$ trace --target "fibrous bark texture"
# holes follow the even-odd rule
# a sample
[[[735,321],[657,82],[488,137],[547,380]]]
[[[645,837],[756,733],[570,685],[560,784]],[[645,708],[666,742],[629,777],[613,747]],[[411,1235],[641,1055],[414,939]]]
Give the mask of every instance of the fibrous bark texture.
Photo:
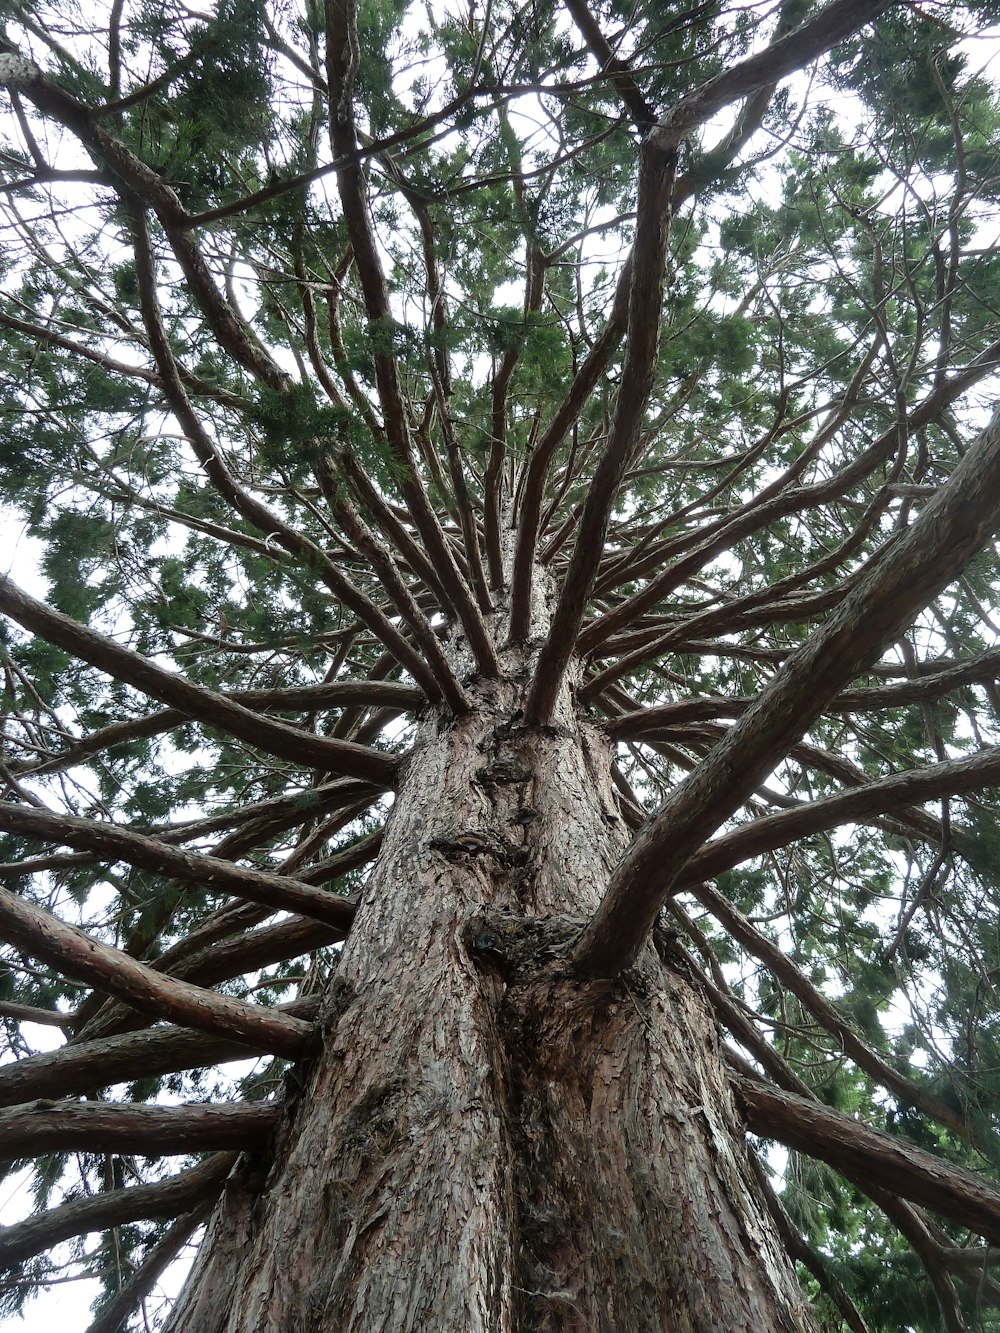
[[[569,953],[626,843],[600,734],[572,713],[567,689],[551,726],[530,729],[520,722],[524,673],[513,661],[503,681],[472,684],[473,710],[457,720],[426,719],[372,875],[325,1003],[322,1045],[307,1080],[294,1097],[266,1181],[247,1163],[234,1174],[170,1325],[171,1333],[329,1333],[378,1329],[500,1333],[504,1330],[811,1330],[811,1317],[753,1182],[712,1019],[679,961],[650,947],[615,981],[582,978],[569,966]]]

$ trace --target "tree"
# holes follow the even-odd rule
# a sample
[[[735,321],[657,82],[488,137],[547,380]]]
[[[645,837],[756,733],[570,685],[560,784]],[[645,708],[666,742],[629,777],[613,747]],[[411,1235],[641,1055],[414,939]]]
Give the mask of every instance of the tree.
[[[0,578],[4,687],[0,875],[3,1155],[33,1165],[38,1213],[0,1231],[6,1312],[54,1277],[96,1274],[104,1285],[92,1331],[135,1327],[163,1271],[205,1226],[197,1259],[165,1326],[173,1330],[920,1330],[1000,1329],[1000,1138],[998,570],[1000,418],[989,419],[1000,357],[999,112],[974,35],[993,6],[848,0],[666,6],[652,0],[418,7],[393,0],[218,0],[212,9],[115,0],[97,15],[62,0],[3,0],[0,76],[10,102],[2,152],[2,499],[41,544],[46,601]]]

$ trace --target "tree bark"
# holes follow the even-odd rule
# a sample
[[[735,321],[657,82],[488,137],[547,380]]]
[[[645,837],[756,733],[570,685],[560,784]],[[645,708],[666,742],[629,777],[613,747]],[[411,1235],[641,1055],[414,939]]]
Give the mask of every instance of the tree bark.
[[[426,720],[322,1013],[323,1046],[287,1115],[267,1181],[235,1171],[169,1325],[170,1333],[346,1333],[372,1329],[453,1331],[669,1329],[673,1333],[816,1329],[755,1181],[711,1014],[682,967],[646,948],[635,966],[614,980],[580,979],[566,961],[585,919],[597,906],[627,838],[612,789],[606,743],[595,728],[574,715],[564,688],[551,726],[532,730],[519,725],[526,670],[513,668],[505,680],[473,686],[473,711],[454,721]]]

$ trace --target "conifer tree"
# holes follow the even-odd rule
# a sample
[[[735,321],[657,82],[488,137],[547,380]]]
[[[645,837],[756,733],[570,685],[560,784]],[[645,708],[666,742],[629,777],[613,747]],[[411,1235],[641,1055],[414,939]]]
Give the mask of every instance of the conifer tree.
[[[35,1211],[0,1231],[0,1312],[14,1315],[39,1287],[87,1275],[100,1281],[91,1333],[159,1326],[180,1333],[589,1330],[706,1333],[1000,1329],[1000,587],[995,536],[1000,526],[1000,104],[989,78],[996,5],[977,2],[550,0],[225,0],[193,9],[176,0],[0,0],[0,498],[11,534],[0,579],[3,746],[0,756],[0,1142],[5,1169],[30,1179]],[[165,1269],[196,1255],[177,1300],[159,1295]]]

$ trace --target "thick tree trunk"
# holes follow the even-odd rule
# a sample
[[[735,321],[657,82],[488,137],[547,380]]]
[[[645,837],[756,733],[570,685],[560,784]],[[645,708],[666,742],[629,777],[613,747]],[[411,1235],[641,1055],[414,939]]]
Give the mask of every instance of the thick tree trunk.
[[[814,1330],[807,1304],[755,1188],[711,1017],[685,973],[647,950],[636,967],[614,982],[581,980],[564,965],[566,949],[595,905],[626,841],[609,780],[605,744],[563,701],[555,727],[520,729],[518,686],[478,685],[477,710],[453,723],[426,722],[325,1006],[323,1045],[288,1118],[269,1177],[255,1180],[251,1163],[236,1171],[170,1325],[171,1333],[260,1333],[434,1330],[438,1333],[541,1329],[699,1331]]]

